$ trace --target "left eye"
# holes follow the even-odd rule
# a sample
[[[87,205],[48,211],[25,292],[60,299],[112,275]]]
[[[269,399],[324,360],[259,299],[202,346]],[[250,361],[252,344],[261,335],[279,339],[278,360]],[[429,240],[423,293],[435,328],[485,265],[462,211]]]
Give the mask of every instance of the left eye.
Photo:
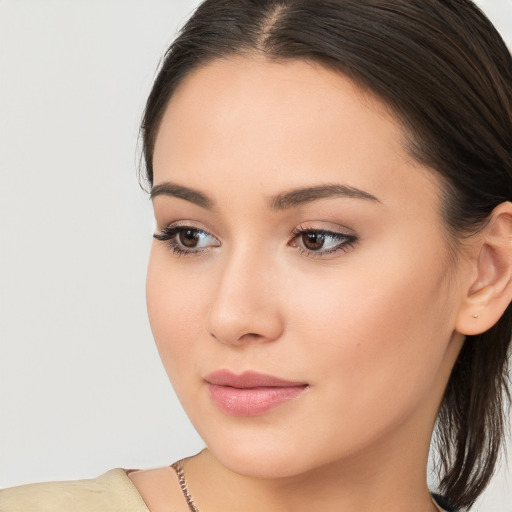
[[[343,233],[320,230],[303,230],[296,233],[291,245],[298,248],[307,253],[315,253],[318,255],[328,254],[349,249],[354,244],[356,240],[355,236]]]

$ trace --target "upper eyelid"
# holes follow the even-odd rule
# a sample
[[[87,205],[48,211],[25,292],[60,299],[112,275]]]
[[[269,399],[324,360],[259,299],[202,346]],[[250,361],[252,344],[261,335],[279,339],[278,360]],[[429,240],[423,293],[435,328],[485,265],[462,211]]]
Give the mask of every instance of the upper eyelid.
[[[293,241],[299,237],[303,234],[312,233],[317,233],[326,236],[330,236],[335,239],[344,239],[348,241],[354,242],[358,240],[358,237],[354,234],[344,232],[340,231],[336,231],[320,229],[311,229],[303,229],[295,231],[291,234]]]
[[[346,236],[356,236],[353,230],[347,227],[342,225],[338,225],[335,227],[321,227],[313,225],[312,226],[308,226],[301,224],[292,229],[289,236],[293,236],[305,232],[319,232],[327,234],[339,235]]]
[[[179,227],[196,229],[199,231],[209,232],[207,228],[196,225],[200,223],[190,220],[178,220],[174,221],[160,225],[157,223],[156,227],[161,230],[174,228]]]
[[[182,229],[185,230],[189,229],[203,233],[210,237],[215,239],[215,240],[219,241],[218,237],[210,232],[209,230],[202,228],[189,224],[175,224],[171,223],[158,230],[158,234],[165,234],[166,232],[175,231],[177,232]]]
[[[288,236],[292,238],[295,238],[302,233],[320,233],[326,235],[331,235],[334,237],[359,238],[351,229],[342,225],[337,225],[336,228],[313,226],[307,226],[300,224],[291,230]],[[165,231],[170,231],[174,229],[192,229],[204,233],[220,242],[220,237],[204,226],[198,226],[195,221],[187,220],[180,220],[168,223],[161,227],[156,223],[153,230],[154,234],[165,235]]]
[[[161,233],[174,229],[191,229],[199,231],[204,233],[218,240],[219,240],[219,237],[206,227],[199,226],[193,221],[174,221],[161,226],[156,224],[154,231]]]

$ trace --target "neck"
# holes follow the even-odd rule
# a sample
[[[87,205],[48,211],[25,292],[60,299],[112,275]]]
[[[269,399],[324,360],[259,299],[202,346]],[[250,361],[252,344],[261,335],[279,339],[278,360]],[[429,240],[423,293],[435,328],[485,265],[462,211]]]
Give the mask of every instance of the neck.
[[[189,489],[199,509],[211,512],[238,512],[242,503],[244,512],[260,512],[264,510],[275,512],[309,512],[316,509],[325,512],[355,511],[362,512],[398,512],[431,512],[435,511],[426,482],[426,470],[429,444],[412,453],[410,444],[406,443],[389,450],[371,447],[363,453],[314,468],[306,473],[278,478],[256,478],[235,473],[226,468],[213,454],[206,450],[185,463],[185,471],[189,484]],[[201,481],[200,485],[193,484]]]

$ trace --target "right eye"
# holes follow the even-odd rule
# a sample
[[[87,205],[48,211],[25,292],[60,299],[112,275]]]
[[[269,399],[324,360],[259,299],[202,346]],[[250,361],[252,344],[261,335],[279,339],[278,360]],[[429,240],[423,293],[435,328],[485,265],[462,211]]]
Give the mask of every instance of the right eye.
[[[152,236],[157,240],[165,242],[168,247],[175,253],[181,255],[197,254],[202,252],[210,247],[216,247],[220,246],[220,242],[206,231],[190,226],[168,226]]]

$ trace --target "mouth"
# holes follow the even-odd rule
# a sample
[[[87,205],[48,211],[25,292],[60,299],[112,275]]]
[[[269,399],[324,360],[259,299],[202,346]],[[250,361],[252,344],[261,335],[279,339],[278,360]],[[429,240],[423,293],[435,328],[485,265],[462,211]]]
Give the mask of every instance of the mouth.
[[[310,386],[306,383],[286,380],[272,376],[250,371],[238,375],[226,370],[218,370],[207,375],[204,380],[207,384],[210,397],[215,405],[222,411],[233,416],[255,416],[263,414],[298,397]]]

